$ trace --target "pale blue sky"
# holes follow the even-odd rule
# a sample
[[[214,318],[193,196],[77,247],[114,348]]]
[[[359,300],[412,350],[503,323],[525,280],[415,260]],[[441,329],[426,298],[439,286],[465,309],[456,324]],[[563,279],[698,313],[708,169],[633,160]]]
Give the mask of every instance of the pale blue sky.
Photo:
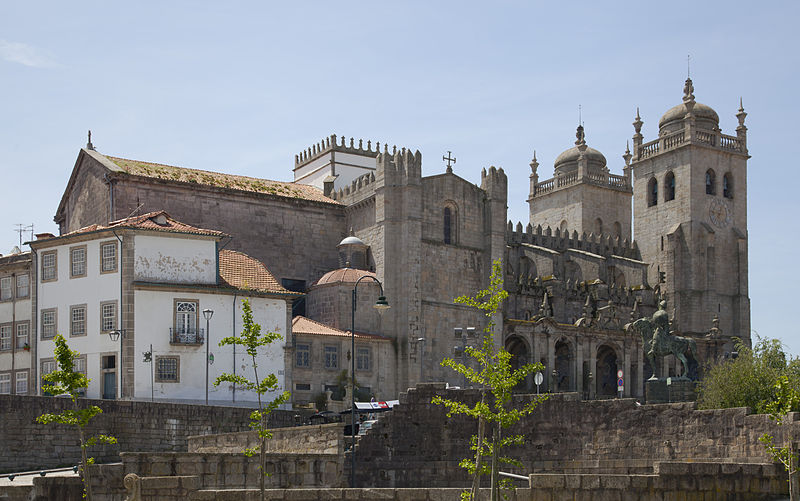
[[[763,336],[782,338],[794,354],[800,353],[800,333],[793,318],[798,274],[798,169],[793,126],[797,118],[799,2],[295,2],[0,2],[0,169],[0,252],[5,253],[16,243],[15,223],[35,224],[37,231],[56,231],[52,218],[88,128],[101,153],[155,162],[290,181],[294,155],[331,132],[421,150],[424,176],[443,172],[441,157],[448,149],[457,157],[456,174],[478,183],[482,166],[502,166],[509,175],[509,218],[527,224],[528,164],[536,148],[542,178],[551,177],[554,157],[573,144],[578,104],[582,106],[588,144],[604,153],[613,172],[620,173],[636,107],[640,106],[646,141],[656,137],[658,117],[681,99],[687,54],[691,54],[696,97],[719,112],[724,133],[734,133],[740,95],[748,114],[750,277],[753,328]]]

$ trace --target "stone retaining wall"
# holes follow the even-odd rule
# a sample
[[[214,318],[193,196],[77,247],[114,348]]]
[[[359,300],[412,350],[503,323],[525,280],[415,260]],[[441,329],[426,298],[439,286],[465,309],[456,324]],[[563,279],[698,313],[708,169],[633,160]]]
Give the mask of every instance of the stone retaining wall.
[[[117,437],[119,443],[115,446],[98,446],[90,449],[89,454],[98,462],[119,462],[119,451],[187,451],[187,436],[194,435],[249,430],[249,415],[253,409],[234,407],[226,407],[132,401],[112,401],[80,399],[81,405],[97,405],[104,411],[87,426],[87,435],[102,433]],[[71,400],[62,398],[29,396],[0,395],[0,442],[3,452],[0,456],[0,473],[75,465],[79,462],[80,454],[77,431],[73,428],[56,424],[42,425],[34,420],[41,414],[59,412],[72,406]],[[297,413],[304,417],[310,412],[277,410],[269,415],[269,426],[274,427],[294,426]]]
[[[341,455],[343,451],[344,435],[344,429],[341,423],[303,426],[270,430],[273,436],[266,443],[266,452],[280,452],[304,454],[332,454]],[[188,437],[188,452],[225,452],[236,453],[261,444],[255,431],[192,436]]]

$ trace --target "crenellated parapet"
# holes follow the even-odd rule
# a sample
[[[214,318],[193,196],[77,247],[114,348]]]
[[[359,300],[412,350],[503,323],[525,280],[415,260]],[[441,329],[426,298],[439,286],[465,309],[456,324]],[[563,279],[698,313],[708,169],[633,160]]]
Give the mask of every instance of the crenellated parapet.
[[[562,252],[571,249],[581,250],[606,257],[618,256],[636,260],[640,259],[640,253],[636,242],[607,234],[584,233],[580,235],[575,231],[562,233],[560,229],[553,230],[549,226],[545,228],[538,224],[535,228],[529,223],[524,230],[521,222],[516,223],[516,229],[513,223],[509,220],[506,233],[506,240],[509,245],[524,243],[544,247],[558,252]]]
[[[295,169],[303,166],[319,158],[332,151],[339,152],[350,153],[363,156],[377,157],[380,152],[381,143],[368,140],[349,138],[349,140],[342,136],[339,138],[335,133],[302,151],[295,156]]]
[[[335,191],[330,194],[330,198],[348,206],[361,201],[375,194],[375,173],[371,172],[360,176],[354,180],[348,185]]]
[[[487,192],[488,198],[496,198],[492,195],[497,195],[502,194],[503,197],[507,196],[507,188],[508,182],[507,177],[503,169],[492,166],[489,169],[483,168],[481,172],[481,189]]]
[[[412,153],[411,149],[402,148],[398,149],[395,145],[390,152],[388,146],[384,145],[384,151],[378,154],[376,160],[377,168],[376,175],[379,179],[382,175],[384,182],[384,186],[388,186],[392,184],[419,184],[421,179],[422,157],[419,149]]]

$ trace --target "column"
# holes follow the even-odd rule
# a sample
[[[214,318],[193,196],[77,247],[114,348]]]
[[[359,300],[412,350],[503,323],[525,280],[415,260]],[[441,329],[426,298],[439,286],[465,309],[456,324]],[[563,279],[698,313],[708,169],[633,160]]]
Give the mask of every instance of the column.
[[[584,378],[583,369],[583,336],[576,332],[575,339],[576,354],[575,359],[575,383],[576,381],[575,389],[578,393],[581,399],[583,398],[583,382]]]
[[[555,369],[555,349],[554,344],[553,337],[550,333],[546,333],[547,353],[548,360],[545,375],[547,379],[548,383],[548,388],[551,392],[555,391],[556,387],[555,382],[553,379],[552,374]]]
[[[589,358],[589,371],[593,374],[593,378],[590,383],[589,394],[590,399],[596,399],[596,392],[597,370],[596,364],[597,348],[597,343],[596,339],[592,337],[589,344],[590,353]]]
[[[634,342],[635,355],[638,366],[636,381],[636,391],[635,396],[639,397],[643,399],[644,395],[641,394],[643,387],[643,372],[644,356],[643,349],[640,345],[638,340]]]
[[[631,348],[632,340],[625,339],[623,345],[623,354],[624,360],[623,364],[624,378],[623,377],[624,384],[623,397],[631,397],[631,388],[632,384],[631,375]]]

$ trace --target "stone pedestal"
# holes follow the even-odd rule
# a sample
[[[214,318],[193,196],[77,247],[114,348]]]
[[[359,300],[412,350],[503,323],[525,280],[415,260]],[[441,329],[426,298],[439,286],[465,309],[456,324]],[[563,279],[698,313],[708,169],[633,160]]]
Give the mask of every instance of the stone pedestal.
[[[649,404],[659,403],[680,402],[695,401],[697,397],[696,390],[697,382],[684,379],[671,378],[671,384],[668,385],[666,377],[654,380],[647,380],[645,383],[645,402]]]

